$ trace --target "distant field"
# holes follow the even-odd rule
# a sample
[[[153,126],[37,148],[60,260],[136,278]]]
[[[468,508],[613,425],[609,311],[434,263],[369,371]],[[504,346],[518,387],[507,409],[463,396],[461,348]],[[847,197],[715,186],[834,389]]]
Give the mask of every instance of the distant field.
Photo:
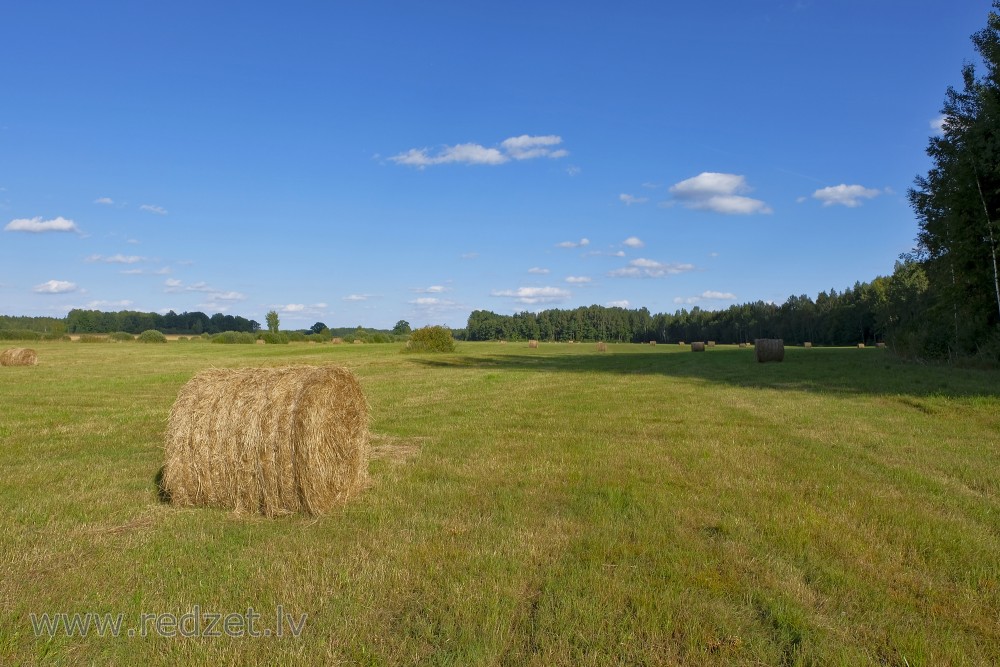
[[[902,364],[882,350],[789,348],[782,364],[754,364],[752,351],[723,345],[697,355],[677,345],[612,345],[602,354],[593,345],[460,343],[456,355],[403,355],[399,345],[223,345],[173,341],[165,345],[37,343],[39,366],[0,369],[0,664],[450,664],[538,665],[879,664],[897,665],[996,664],[1000,656],[1000,373]],[[343,364],[358,373],[371,405],[375,446],[371,488],[343,509],[318,520],[237,518],[222,510],[174,509],[158,501],[156,486],[167,414],[180,386],[203,367],[290,364]],[[257,628],[274,629],[277,608],[305,624],[300,637],[158,637],[67,636],[63,630],[35,637],[31,613],[124,613],[123,633],[139,626],[141,614],[185,614],[196,607],[203,613],[243,613],[251,607],[262,617]]]

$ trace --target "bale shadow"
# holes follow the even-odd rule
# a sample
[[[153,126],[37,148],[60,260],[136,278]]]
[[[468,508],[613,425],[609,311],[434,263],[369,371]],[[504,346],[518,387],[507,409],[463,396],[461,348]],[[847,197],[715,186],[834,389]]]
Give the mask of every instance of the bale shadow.
[[[779,363],[757,363],[752,348],[717,347],[703,353],[694,353],[676,347],[658,346],[662,349],[646,349],[642,346],[619,345],[606,354],[563,346],[551,346],[548,350],[472,355],[451,355],[441,358],[411,358],[408,362],[430,368],[469,369],[626,375],[652,375],[696,379],[711,383],[750,388],[801,391],[831,394],[848,394],[965,397],[1000,397],[1000,371],[973,369],[918,364],[899,359],[886,349],[828,348],[808,348],[787,347],[784,361]]]
[[[157,498],[160,503],[167,504],[171,503],[171,496],[168,490],[163,485],[164,466],[161,466],[156,473],[153,480],[157,490]]]

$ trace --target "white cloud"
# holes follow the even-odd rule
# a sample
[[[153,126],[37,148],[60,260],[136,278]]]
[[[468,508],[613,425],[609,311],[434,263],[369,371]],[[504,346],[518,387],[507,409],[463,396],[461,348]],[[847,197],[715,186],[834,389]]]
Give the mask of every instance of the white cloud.
[[[663,184],[658,184],[650,182],[644,182],[643,184],[642,182],[642,187],[648,189],[657,189],[663,186],[661,185]]]
[[[881,194],[879,190],[869,188],[859,185],[850,185],[842,184],[835,186],[829,186],[815,191],[812,196],[816,199],[822,201],[824,206],[831,206],[837,204],[849,207],[859,207],[862,203],[861,199],[871,199]]]
[[[112,256],[103,256],[96,253],[85,258],[87,262],[119,263],[122,264],[133,264],[141,262],[148,261],[147,258],[139,256],[126,256],[121,254],[117,254]]]
[[[517,137],[511,137],[502,141],[499,148],[489,147],[474,143],[467,143],[450,146],[445,145],[434,154],[428,148],[414,149],[389,157],[390,161],[399,164],[421,168],[441,164],[458,163],[478,165],[498,165],[513,160],[524,160],[542,157],[559,158],[569,155],[566,150],[553,148],[562,142],[561,137],[554,135],[536,136],[522,135]]]
[[[591,278],[584,276],[569,276],[564,280],[568,283],[573,284],[585,284],[591,282]]]
[[[555,245],[556,247],[565,248],[573,248],[584,247],[590,244],[590,240],[586,238],[582,238],[579,242],[567,241],[561,242]]]
[[[442,301],[441,299],[434,297],[420,297],[416,299],[409,302],[416,305],[439,305]]]
[[[710,290],[706,290],[700,296],[682,297],[674,297],[674,304],[694,304],[704,300],[715,300],[732,301],[737,299],[735,294],[727,292],[722,292]]]
[[[689,272],[695,270],[695,265],[684,263],[664,263],[644,258],[639,258],[629,262],[627,267],[614,270],[607,274],[611,277],[657,278]]]
[[[743,196],[753,190],[746,182],[745,177],[741,175],[709,172],[704,172],[696,176],[682,181],[670,187],[669,191],[673,194],[674,198],[688,208],[700,210],[707,210],[725,214],[768,214],[773,212],[764,201]]]
[[[148,204],[139,205],[139,209],[145,211],[153,213],[159,215],[165,215],[169,212],[161,206]]]
[[[626,204],[627,207],[633,204],[639,204],[648,202],[648,198],[644,197],[637,197],[630,194],[623,193],[619,195],[619,200]]]
[[[116,301],[98,300],[91,301],[86,304],[85,309],[123,308],[127,308],[133,306],[135,302],[125,299]]]
[[[181,280],[175,279],[167,279],[164,283],[165,287],[164,291],[168,293],[191,292],[207,293],[210,307],[216,307],[214,304],[219,301],[242,301],[248,297],[241,292],[221,290],[210,286],[203,282],[200,282],[189,285],[184,285]]]
[[[355,302],[366,301],[374,295],[364,294],[351,294],[345,297],[342,297],[342,300],[347,301]]]
[[[567,290],[562,288],[552,287],[523,287],[516,290],[495,290],[491,292],[491,296],[514,298],[518,303],[527,304],[549,303],[563,301],[569,298],[572,294]]]
[[[114,201],[108,197],[100,197],[96,199],[92,202],[96,204],[107,205],[113,205]]]
[[[76,291],[78,287],[74,282],[55,280],[50,280],[46,282],[36,286],[32,289],[35,293],[46,294],[62,294]]]
[[[932,120],[929,123],[930,128],[935,134],[940,135],[944,134],[945,126],[946,116],[942,115]]]
[[[627,300],[618,300],[616,301],[611,301],[606,304],[607,307],[612,307],[627,308],[630,306],[630,302]]]
[[[549,274],[550,270],[546,268],[537,267],[533,267],[527,270],[528,274],[544,275]]]
[[[140,243],[141,242],[136,239],[128,239],[127,238],[126,243],[135,245],[140,244]]]
[[[5,226],[4,231],[17,231],[34,233],[53,232],[80,232],[74,221],[64,218],[60,216],[50,220],[44,220],[40,216],[29,219],[14,219]]]
[[[145,273],[143,269],[140,269],[129,269],[120,271],[121,274],[126,275],[140,275]]]
[[[645,244],[638,237],[632,236],[621,242],[626,246],[632,248],[642,248]]]
[[[512,137],[501,142],[501,146],[512,159],[519,160],[530,159],[542,157],[559,158],[566,156],[568,152],[563,149],[552,149],[563,141],[561,137],[554,135],[536,136],[522,135],[517,137]]]
[[[439,285],[434,285],[424,288],[411,288],[411,291],[418,293],[434,294],[441,293],[448,291],[449,288]]]
[[[571,177],[579,175],[582,171],[581,167],[575,166],[570,166],[566,168],[566,173]]]

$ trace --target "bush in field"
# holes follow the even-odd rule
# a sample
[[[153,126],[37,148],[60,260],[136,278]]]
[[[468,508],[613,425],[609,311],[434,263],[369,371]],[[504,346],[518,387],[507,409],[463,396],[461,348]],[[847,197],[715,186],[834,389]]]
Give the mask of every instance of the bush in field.
[[[283,332],[280,334],[286,337],[288,341],[293,342],[306,342],[306,336],[303,332],[299,331],[289,331],[287,332]]]
[[[244,332],[227,331],[215,335],[211,339],[211,343],[226,344],[255,344],[256,338],[252,333]]]
[[[429,326],[413,331],[410,335],[409,343],[403,351],[412,352],[453,352],[456,345],[449,329],[442,326]]]
[[[151,330],[146,330],[140,333],[137,340],[141,343],[166,343],[167,341],[166,336],[158,330],[150,329]]]
[[[135,338],[132,334],[125,332],[113,332],[106,337],[111,341],[120,342],[131,342],[135,340]]]
[[[0,340],[38,340],[42,338],[42,334],[36,331],[15,329],[5,329],[0,331]]]
[[[267,344],[289,344],[289,337],[283,333],[264,332],[259,337]]]
[[[78,342],[83,343],[107,343],[107,338],[100,336],[89,334],[83,334],[78,337]]]

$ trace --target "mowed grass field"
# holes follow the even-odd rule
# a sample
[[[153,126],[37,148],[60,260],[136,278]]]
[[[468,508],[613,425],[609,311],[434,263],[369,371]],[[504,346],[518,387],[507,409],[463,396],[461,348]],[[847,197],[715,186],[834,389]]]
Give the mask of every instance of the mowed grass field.
[[[398,345],[320,345],[254,346],[172,342],[165,345],[37,343],[39,366],[0,370],[0,664],[708,665],[712,664],[979,665],[1000,663],[1000,373],[904,364],[877,349],[788,349],[782,364],[755,364],[752,351],[722,346],[697,355],[677,346],[612,345],[602,354],[591,344],[460,344],[455,355],[403,355]],[[158,501],[156,482],[168,412],[180,386],[202,368],[292,364],[342,364],[359,375],[371,407],[374,457],[369,490],[323,519],[238,517],[221,510],[175,508]],[[229,637],[89,636],[34,635],[31,613],[124,613],[123,633],[151,613],[260,613],[259,627],[273,630],[278,607],[306,623],[299,637]]]

